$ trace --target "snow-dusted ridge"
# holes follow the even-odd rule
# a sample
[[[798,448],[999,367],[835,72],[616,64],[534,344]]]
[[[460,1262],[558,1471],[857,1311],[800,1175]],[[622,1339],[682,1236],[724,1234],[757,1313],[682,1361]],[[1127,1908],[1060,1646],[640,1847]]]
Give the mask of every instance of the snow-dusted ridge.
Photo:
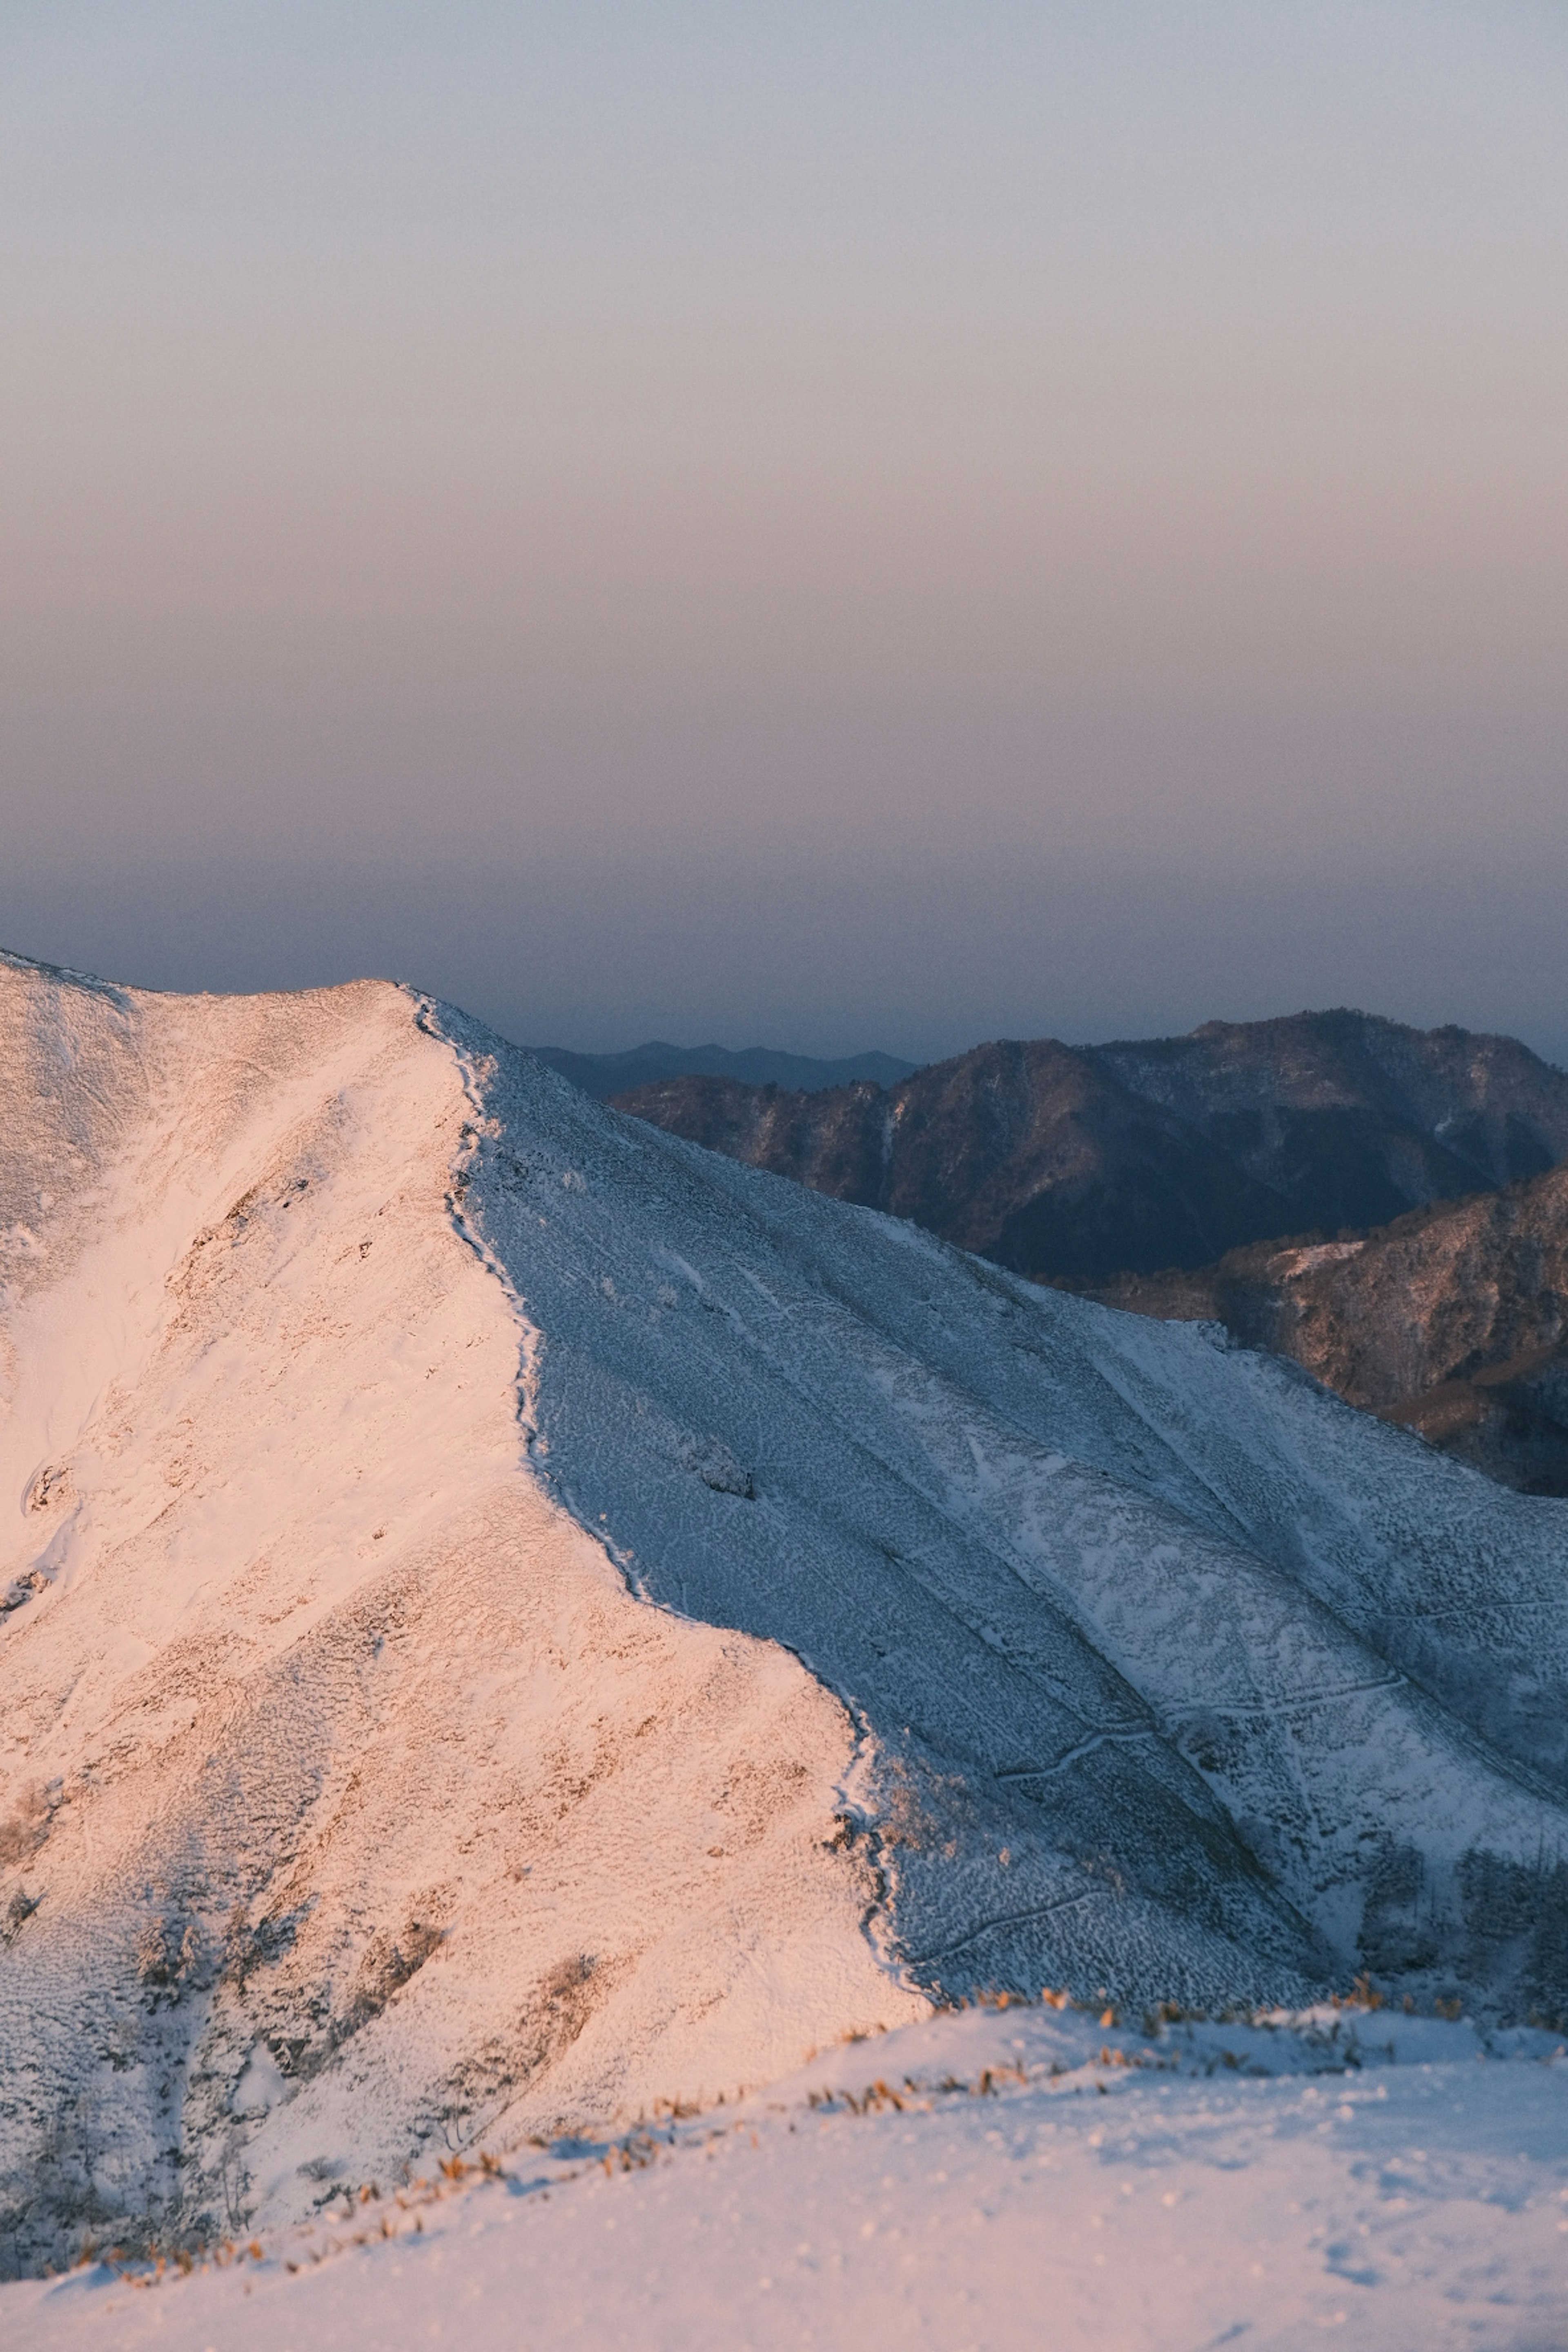
[[[453,1011],[386,983],[248,1000],[159,998],[6,960],[0,967],[0,2265],[26,2268],[97,2234],[142,2241],[300,2220],[346,2179],[787,2074],[811,2045],[924,2015],[929,1994],[999,1983],[1196,2002],[1298,1999],[1363,1967],[1426,1994],[1462,1981],[1500,2014],[1568,2008],[1568,1507],[1508,1495],[1208,1330],[1127,1318],[1030,1286],[929,1239],[620,1119]]]

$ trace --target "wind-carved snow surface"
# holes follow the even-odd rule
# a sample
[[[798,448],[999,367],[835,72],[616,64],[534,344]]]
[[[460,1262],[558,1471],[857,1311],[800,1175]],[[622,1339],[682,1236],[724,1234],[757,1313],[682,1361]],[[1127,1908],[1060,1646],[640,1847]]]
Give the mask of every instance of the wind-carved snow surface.
[[[0,1447],[0,2263],[15,2273],[105,2240],[139,2244],[299,2221],[348,2181],[781,2075],[837,2036],[923,2017],[931,1996],[998,1984],[1202,2004],[1298,1999],[1364,1966],[1420,1997],[1460,1984],[1501,2015],[1568,2008],[1567,1506],[1510,1495],[1205,1329],[1127,1318],[1030,1286],[925,1237],[619,1118],[461,1016],[388,984],[250,1000],[164,998],[0,964],[0,1247],[5,1251]]]

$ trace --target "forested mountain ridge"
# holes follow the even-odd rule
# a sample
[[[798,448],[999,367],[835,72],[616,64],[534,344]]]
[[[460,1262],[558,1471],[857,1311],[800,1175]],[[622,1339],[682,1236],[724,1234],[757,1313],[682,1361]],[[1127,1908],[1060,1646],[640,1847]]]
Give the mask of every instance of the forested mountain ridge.
[[[672,1131],[830,1194],[913,1220],[945,1238],[1037,1280],[1093,1284],[1119,1274],[1203,1265],[1252,1242],[1378,1225],[1413,1208],[1536,1175],[1568,1157],[1568,1077],[1514,1040],[1447,1028],[1424,1032],[1359,1013],[1336,1010],[1252,1024],[1209,1024],[1184,1037],[1074,1048],[1054,1040],[992,1043],[917,1072],[890,1088],[866,1082],[807,1094],[700,1075],[670,1078],[616,1096],[616,1105]]]

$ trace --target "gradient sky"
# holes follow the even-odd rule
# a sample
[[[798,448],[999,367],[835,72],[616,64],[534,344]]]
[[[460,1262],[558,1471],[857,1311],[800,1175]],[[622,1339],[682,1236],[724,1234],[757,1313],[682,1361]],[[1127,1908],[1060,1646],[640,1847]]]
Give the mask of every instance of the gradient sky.
[[[994,1034],[1102,1037],[1333,1003],[1513,1031],[1568,1061],[1568,19],[1560,0],[1284,0],[1278,5],[599,0],[503,6],[475,0],[5,0],[0,44],[0,942],[163,986],[290,985],[382,970],[433,986],[522,1039],[608,1048],[650,1035],[931,1055]]]

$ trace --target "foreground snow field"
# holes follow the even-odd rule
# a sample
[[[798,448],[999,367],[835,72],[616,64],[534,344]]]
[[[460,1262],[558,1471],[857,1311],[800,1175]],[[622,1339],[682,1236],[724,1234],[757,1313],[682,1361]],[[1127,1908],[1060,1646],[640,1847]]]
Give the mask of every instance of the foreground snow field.
[[[1368,1971],[1397,1998],[1556,2027],[1568,2011],[1568,1506],[1508,1494],[1207,1328],[1154,1324],[1039,1290],[929,1239],[620,1118],[452,1011],[389,983],[257,999],[169,999],[0,961],[0,2275],[73,2262],[86,2240],[171,2252],[305,2224],[355,2183],[585,2130],[777,2082],[844,2035],[919,2026],[935,1999],[1052,1984],[1100,2005],[1305,2003]]]
[[[0,2289],[0,2331],[32,2352],[331,2352],[457,2344],[475,2352],[582,2343],[683,2352],[810,2345],[886,2352],[912,2344],[979,2352],[1188,2352],[1232,2342],[1285,2352],[1328,2343],[1375,2352],[1558,2352],[1568,2336],[1568,2053],[1540,2032],[1498,2035],[1489,2056],[1468,2027],[1325,2011],[1299,2029],[1199,2025],[1132,2035],[1077,2016],[1014,2009],[952,2015],[835,2052],[759,2099],[620,2137],[514,2155],[501,2174],[346,2197],[314,2228],[150,2285],[96,2263],[64,2281]]]

